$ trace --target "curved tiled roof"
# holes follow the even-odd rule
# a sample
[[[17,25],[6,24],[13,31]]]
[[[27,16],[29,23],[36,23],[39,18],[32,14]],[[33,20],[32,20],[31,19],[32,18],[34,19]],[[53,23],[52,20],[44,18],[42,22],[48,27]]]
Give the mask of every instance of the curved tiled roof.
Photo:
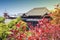
[[[44,15],[44,14],[49,12],[49,10],[45,7],[41,7],[39,8],[34,8],[26,13],[27,16],[33,16],[40,15]]]

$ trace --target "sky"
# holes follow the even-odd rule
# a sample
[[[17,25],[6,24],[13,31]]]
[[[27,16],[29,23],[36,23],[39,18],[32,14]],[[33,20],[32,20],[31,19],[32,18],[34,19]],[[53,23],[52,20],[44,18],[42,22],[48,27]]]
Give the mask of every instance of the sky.
[[[49,9],[53,9],[55,4],[56,4],[60,3],[60,0],[0,0],[0,16],[3,16],[3,13],[6,12],[11,16],[12,15],[13,15],[17,14],[22,13],[20,14],[25,13],[34,8],[41,7],[47,7]]]

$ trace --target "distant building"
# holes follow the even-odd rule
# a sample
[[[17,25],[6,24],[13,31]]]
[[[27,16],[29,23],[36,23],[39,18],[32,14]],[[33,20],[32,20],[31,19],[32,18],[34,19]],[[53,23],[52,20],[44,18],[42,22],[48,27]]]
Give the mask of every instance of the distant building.
[[[15,16],[11,16],[7,14],[9,13],[4,13],[4,17],[7,19],[15,19],[17,17]]]
[[[9,17],[8,13],[4,13],[4,18],[8,19]]]
[[[9,14],[5,12],[5,14],[4,12],[5,23],[9,23],[12,19],[16,19],[16,16],[12,16],[8,15]]]

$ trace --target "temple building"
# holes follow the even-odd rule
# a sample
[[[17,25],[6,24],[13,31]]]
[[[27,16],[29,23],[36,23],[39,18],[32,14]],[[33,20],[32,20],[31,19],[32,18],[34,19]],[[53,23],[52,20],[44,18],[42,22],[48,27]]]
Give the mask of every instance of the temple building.
[[[29,11],[28,12],[23,14],[22,17],[23,20],[27,22],[31,22],[33,26],[34,25],[38,23],[36,22],[44,17],[49,18],[51,17],[47,15],[50,13],[49,10],[45,7],[41,7],[39,8],[34,8]]]
[[[8,23],[12,20],[17,18],[14,16],[7,15],[9,14],[6,12],[4,12],[4,15],[3,15],[5,19],[5,23]]]
[[[49,14],[49,10],[45,7],[41,7],[39,8],[34,8],[29,11],[28,12],[23,14],[22,17],[23,18],[25,19],[25,17],[27,21],[27,18],[30,19],[29,21],[33,20],[34,22],[34,18],[36,22],[37,21],[43,17],[44,16]],[[37,20],[36,21],[36,19],[37,19]]]

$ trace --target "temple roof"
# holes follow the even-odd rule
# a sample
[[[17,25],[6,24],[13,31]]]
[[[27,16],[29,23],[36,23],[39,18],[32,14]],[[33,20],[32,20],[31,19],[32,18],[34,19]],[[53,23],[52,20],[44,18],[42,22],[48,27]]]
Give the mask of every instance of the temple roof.
[[[47,14],[45,13],[49,13],[49,10],[45,7],[40,7],[38,8],[34,8],[27,12],[25,15],[30,16],[35,16],[38,15],[36,16]]]

